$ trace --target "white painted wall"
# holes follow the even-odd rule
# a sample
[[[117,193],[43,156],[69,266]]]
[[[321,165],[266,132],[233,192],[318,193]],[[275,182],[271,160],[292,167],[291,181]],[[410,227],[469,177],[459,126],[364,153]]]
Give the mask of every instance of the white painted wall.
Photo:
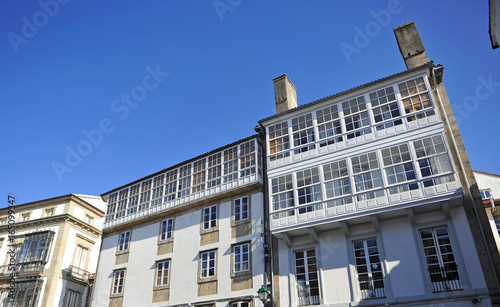
[[[475,171],[474,173],[478,186],[480,190],[486,189],[490,189],[492,193],[494,198],[500,199],[500,175],[497,176],[481,173]]]
[[[129,259],[127,263],[115,265],[118,235],[107,237],[103,241],[93,300],[93,306],[108,306],[111,287],[113,269],[127,268],[124,292],[124,307],[173,305],[224,299],[250,295],[254,296],[263,283],[264,263],[263,237],[261,235],[263,231],[263,193],[256,193],[251,196],[252,235],[231,239],[231,201],[220,203],[218,213],[219,241],[208,245],[200,246],[200,225],[202,217],[202,210],[195,210],[176,217],[174,221],[173,244],[173,253],[157,256],[158,238],[160,223],[147,226],[140,226],[132,229]],[[253,277],[253,288],[239,291],[231,291],[231,244],[251,241],[252,249],[251,262]],[[199,252],[217,249],[217,257],[218,267],[217,274],[218,290],[217,294],[198,297],[198,278]],[[169,302],[152,303],[153,291],[155,279],[156,261],[171,259],[170,278],[170,298]],[[227,306],[227,302],[217,302],[217,306]],[[253,306],[261,306],[260,300],[256,299]]]
[[[412,225],[408,217],[404,215],[380,221],[380,232],[377,232],[370,222],[349,228],[350,235],[346,238],[340,229],[319,232],[319,243],[315,243],[306,236],[292,238],[292,247],[288,248],[283,241],[279,239],[279,283],[281,304],[287,306],[297,306],[297,294],[295,276],[294,251],[315,247],[318,252],[317,261],[320,278],[320,286],[323,293],[322,304],[338,304],[342,306],[359,303],[358,287],[352,249],[352,241],[376,237],[379,249],[379,253],[386,272],[384,281],[387,301],[392,302],[416,302],[426,299],[437,299],[439,295],[447,293],[433,294],[428,274],[426,261],[423,253],[419,230],[424,228],[444,226],[448,227],[454,253],[459,268],[460,280],[464,290],[458,291],[467,295],[480,295],[487,296],[487,288],[483,275],[479,273],[481,268],[465,213],[462,207],[451,208],[451,220],[447,220],[443,211],[433,211],[428,213],[416,215],[417,225]],[[442,302],[442,306],[471,306],[470,299],[462,298],[454,302]],[[421,302],[418,306],[431,306],[437,302],[430,301],[426,303]],[[487,299],[482,303],[488,303]]]

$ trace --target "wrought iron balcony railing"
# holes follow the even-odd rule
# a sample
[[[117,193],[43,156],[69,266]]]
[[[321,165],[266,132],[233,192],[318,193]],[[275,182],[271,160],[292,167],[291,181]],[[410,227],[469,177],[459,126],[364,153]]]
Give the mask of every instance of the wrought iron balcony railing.
[[[44,269],[45,263],[45,261],[30,261],[32,262],[28,262],[18,263],[13,265],[6,265],[0,266],[0,277],[7,276],[8,276],[13,273],[18,274],[16,275],[25,274],[33,274],[42,273]],[[16,270],[9,270],[9,267],[10,266],[10,268],[14,268]]]
[[[71,265],[70,264],[69,271],[69,276],[72,278],[83,281],[87,282],[89,280],[90,272],[87,271],[75,266]]]
[[[298,282],[297,286],[298,294],[298,306],[318,305],[320,304],[319,295],[319,291],[318,287],[314,287],[307,283],[302,281],[303,282]]]
[[[378,274],[373,276],[359,276],[358,279],[361,295],[361,299],[365,300],[367,299],[386,298],[383,277],[381,274]]]
[[[442,267],[429,267],[428,269],[434,293],[441,292],[445,292],[459,290],[463,289],[461,285],[457,266],[453,264],[452,266]]]

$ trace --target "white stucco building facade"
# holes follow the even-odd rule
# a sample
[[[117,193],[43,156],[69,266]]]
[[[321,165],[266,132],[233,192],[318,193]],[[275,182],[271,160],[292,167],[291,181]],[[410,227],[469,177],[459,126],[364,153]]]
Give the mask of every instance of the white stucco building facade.
[[[75,194],[67,195],[14,206],[13,208],[5,208],[0,210],[0,286],[0,306],[16,306],[39,307],[47,306],[70,307],[80,307],[89,306],[90,293],[97,264],[101,239],[101,231],[106,205],[98,196]]]
[[[400,46],[409,70],[297,107],[295,87],[286,75],[274,79],[277,114],[259,121],[266,144],[269,226],[272,237],[273,297],[275,306],[385,306],[471,306],[478,303],[485,306],[491,305],[489,288],[483,270],[487,257],[478,254],[475,246],[483,244],[471,222],[469,187],[465,185],[463,154],[457,154],[456,137],[449,132],[455,128],[449,124],[446,102],[436,88],[442,77],[442,67],[429,63],[422,45],[413,55]],[[399,29],[417,36],[406,42],[422,44],[412,22]]]
[[[258,138],[254,136],[228,145],[118,188],[102,195],[108,204],[108,208],[92,306],[221,306],[242,307],[263,305],[257,297],[257,291],[263,284],[265,267],[264,242],[264,207],[262,153]]]

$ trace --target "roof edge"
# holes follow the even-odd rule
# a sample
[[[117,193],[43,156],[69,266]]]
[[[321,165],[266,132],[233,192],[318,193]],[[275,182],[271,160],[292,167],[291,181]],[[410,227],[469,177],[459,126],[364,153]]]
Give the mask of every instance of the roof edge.
[[[216,152],[227,148],[239,143],[247,141],[253,138],[258,138],[258,134],[255,134],[239,140],[225,145],[200,155],[194,157],[171,166],[161,170],[154,173],[140,178],[136,180],[118,187],[111,190],[107,192],[101,194],[100,197],[104,199],[105,196],[118,191],[122,189],[127,186],[133,185],[142,181],[156,176],[162,173],[173,169],[185,164],[189,163]]]
[[[394,78],[420,70],[424,68],[430,68],[434,65],[432,61],[429,62],[420,66],[391,75],[360,85],[329,96],[301,105],[297,107],[284,112],[283,113],[275,114],[266,118],[259,120],[258,123],[261,124],[266,121],[270,120],[283,115],[289,114],[298,110],[335,98],[340,97],[361,89],[374,85],[378,83],[384,82],[392,78]]]

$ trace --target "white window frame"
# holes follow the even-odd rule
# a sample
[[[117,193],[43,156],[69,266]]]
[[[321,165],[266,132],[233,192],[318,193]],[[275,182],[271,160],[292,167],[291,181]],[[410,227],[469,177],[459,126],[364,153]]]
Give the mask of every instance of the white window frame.
[[[238,198],[233,201],[233,203],[234,221],[237,222],[241,221],[248,220],[249,216],[249,198],[250,197],[246,196],[244,197]]]
[[[211,250],[213,251],[209,251],[200,253],[200,259],[201,263],[200,272],[200,278],[208,278],[217,276],[217,271],[216,273],[217,265],[216,261],[217,255],[217,251],[215,250]]]
[[[385,284],[384,280],[385,274],[383,266],[383,262],[381,258],[380,249],[377,238],[368,238],[370,239],[365,239],[353,241],[352,244],[354,260],[354,266],[356,273],[356,281],[360,294],[361,300],[384,298],[386,297],[385,290]],[[359,270],[362,266],[366,267],[366,272],[359,272]],[[366,280],[360,280],[360,275],[366,276]],[[374,280],[377,277],[382,279]],[[376,253],[374,253],[373,249],[376,249]],[[376,245],[372,245],[374,241]],[[359,264],[358,259],[360,259]]]
[[[113,271],[113,277],[112,284],[111,295],[119,295],[123,293],[125,281],[125,275],[126,269],[119,269],[121,270],[117,270]]]
[[[248,271],[250,270],[250,244],[248,243],[243,243],[245,244],[234,245],[233,248],[233,272],[236,273]]]
[[[268,135],[269,153],[270,161],[274,161],[274,160],[283,158],[289,155],[290,144],[290,140],[288,128],[288,121],[283,121],[285,122],[278,123],[268,127]]]
[[[130,244],[131,232],[129,231],[125,231],[120,234],[119,238],[118,251],[124,251],[129,249],[130,248]]]
[[[77,268],[84,270],[85,268],[86,261],[88,252],[88,249],[80,245],[77,245],[76,253],[73,266],[74,265]]]
[[[333,105],[316,111],[318,135],[319,146],[321,147],[335,143],[344,141],[343,132],[344,131],[342,126],[340,114],[338,104]]]
[[[401,111],[399,107],[398,101],[393,86],[389,86],[375,91],[370,93],[369,92],[369,97],[371,105],[371,111],[373,116],[375,129],[378,130],[382,130],[391,127],[397,126],[403,124],[403,120],[401,117]]]
[[[314,130],[313,120],[312,113],[308,113],[294,118],[291,120],[292,126],[292,134],[294,154],[298,154],[304,152],[315,149],[316,148],[315,144],[316,138]]]
[[[169,280],[170,264],[170,260],[161,260],[163,261],[158,261],[156,264],[156,279],[155,286],[158,287],[165,286],[169,285]]]
[[[439,134],[420,139],[412,142],[415,151],[420,177],[423,179],[428,179],[453,173],[453,167],[447,151],[446,145],[441,135]]]
[[[292,174],[288,174],[286,175],[271,179],[271,187],[270,191],[271,195],[271,206],[273,212],[279,211],[279,213],[272,214],[274,218],[280,218],[291,215],[295,214],[293,210],[289,210],[294,208],[294,196],[293,181]]]
[[[294,270],[296,281],[297,286],[298,304],[299,306],[312,305],[319,305],[321,299],[320,282],[317,252],[314,247],[309,249],[294,251],[293,257],[294,261]],[[317,291],[317,295],[311,295],[311,284],[317,284],[317,288],[314,290]],[[316,271],[310,271],[310,266],[316,266]],[[298,275],[303,275],[305,279],[299,279]],[[303,260],[303,264],[299,266],[299,261],[301,259]],[[310,260],[308,259],[314,258],[314,264],[312,264]],[[296,256],[300,253],[302,258],[300,259]],[[317,279],[310,279],[315,274]],[[311,257],[310,252],[314,252]],[[303,274],[298,272],[303,270]]]
[[[163,220],[160,225],[160,240],[162,241],[167,240],[172,238],[173,228],[173,218],[168,218],[170,219]]]
[[[217,223],[218,215],[217,205],[211,205],[213,206],[205,207],[203,210],[203,229],[205,230],[215,228],[217,227]]]
[[[353,139],[360,136],[367,134],[372,133],[372,125],[368,108],[366,101],[364,96],[360,96],[348,100],[341,103],[343,114],[342,120],[345,133],[347,139]]]

